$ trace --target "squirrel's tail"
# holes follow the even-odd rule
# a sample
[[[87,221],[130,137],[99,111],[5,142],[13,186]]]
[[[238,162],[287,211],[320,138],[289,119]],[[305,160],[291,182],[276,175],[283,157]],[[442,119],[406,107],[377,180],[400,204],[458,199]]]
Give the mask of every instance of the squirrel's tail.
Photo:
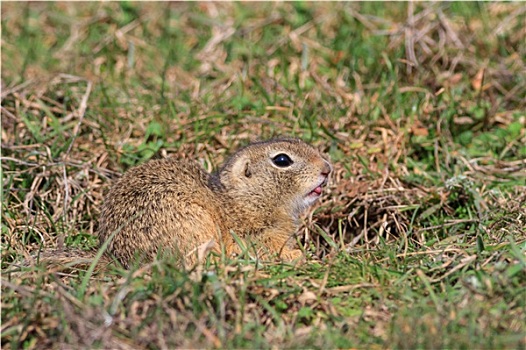
[[[37,266],[44,266],[48,272],[60,272],[64,273],[81,270],[88,271],[94,263],[93,271],[96,273],[107,269],[109,265],[113,263],[113,259],[105,254],[102,254],[97,260],[98,254],[97,250],[63,249],[55,249],[42,251],[38,254],[32,255],[21,261],[11,264],[9,270],[13,272],[21,272]]]

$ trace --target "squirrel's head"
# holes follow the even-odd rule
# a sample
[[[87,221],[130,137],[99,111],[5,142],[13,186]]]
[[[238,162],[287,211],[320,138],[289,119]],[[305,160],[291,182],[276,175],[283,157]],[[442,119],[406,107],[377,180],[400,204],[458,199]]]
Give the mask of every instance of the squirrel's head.
[[[234,155],[230,157],[216,175],[228,193],[249,206],[268,210],[273,207],[286,211],[296,218],[321,195],[323,186],[327,183],[328,177],[332,169],[330,163],[313,147],[299,139],[283,138],[253,143],[237,151]]]

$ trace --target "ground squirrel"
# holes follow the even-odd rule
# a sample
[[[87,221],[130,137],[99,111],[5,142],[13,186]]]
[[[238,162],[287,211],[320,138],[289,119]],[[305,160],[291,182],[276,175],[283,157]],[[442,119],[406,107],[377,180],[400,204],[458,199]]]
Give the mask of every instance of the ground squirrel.
[[[285,260],[292,260],[302,255],[300,250],[291,249],[291,236],[297,231],[299,215],[319,197],[332,169],[328,161],[313,147],[299,139],[284,138],[252,143],[233,154],[216,172],[209,174],[197,163],[170,158],[149,161],[131,169],[112,187],[103,204],[99,227],[99,239],[102,245],[115,232],[107,250],[126,267],[137,254],[149,260],[156,257],[160,249],[172,253],[180,254],[190,263],[196,255],[192,253],[198,246],[212,240],[223,246],[228,254],[239,251],[231,231],[242,239],[257,243],[271,253],[276,253]]]
[[[130,169],[111,188],[103,203],[98,230],[100,246],[108,240],[106,253],[116,259],[127,269],[137,256],[143,260],[153,260],[160,254],[178,254],[184,263],[190,264],[196,262],[196,248],[212,240],[216,242],[214,250],[223,249],[228,255],[241,252],[232,232],[243,241],[254,245],[260,258],[275,254],[287,262],[302,257],[300,249],[292,249],[293,242],[290,238],[296,233],[300,214],[319,197],[332,169],[330,163],[313,147],[298,139],[282,138],[252,143],[234,153],[216,172],[208,173],[197,163],[170,158],[150,161]],[[49,253],[43,255],[57,261],[57,254]],[[69,256],[63,260],[71,260]]]

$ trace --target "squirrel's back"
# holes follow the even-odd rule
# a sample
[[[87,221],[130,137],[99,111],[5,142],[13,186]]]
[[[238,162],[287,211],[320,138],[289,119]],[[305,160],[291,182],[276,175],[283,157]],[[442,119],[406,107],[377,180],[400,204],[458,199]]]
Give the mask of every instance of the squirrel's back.
[[[108,252],[126,266],[137,254],[149,261],[162,253],[177,254],[184,258],[195,247],[212,239],[217,239],[222,226],[222,212],[220,203],[208,185],[210,176],[196,163],[189,161],[180,161],[172,158],[153,160],[130,169],[111,189],[104,202],[99,223],[99,239],[101,244],[109,238]]]

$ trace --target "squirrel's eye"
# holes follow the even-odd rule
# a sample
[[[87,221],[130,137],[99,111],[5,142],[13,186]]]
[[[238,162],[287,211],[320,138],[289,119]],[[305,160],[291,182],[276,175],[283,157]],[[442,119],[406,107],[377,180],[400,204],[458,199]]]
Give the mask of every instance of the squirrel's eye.
[[[282,153],[275,156],[272,160],[275,165],[279,167],[288,167],[293,164],[293,162],[289,156],[285,154]]]

